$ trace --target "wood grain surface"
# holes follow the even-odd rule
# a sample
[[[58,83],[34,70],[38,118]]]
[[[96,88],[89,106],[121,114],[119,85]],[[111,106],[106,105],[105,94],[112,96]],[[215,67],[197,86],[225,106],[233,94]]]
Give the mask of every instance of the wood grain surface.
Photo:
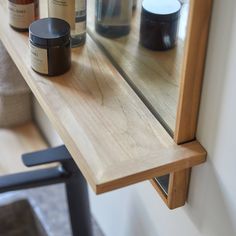
[[[177,112],[175,132],[174,133],[174,139],[177,144],[185,143],[194,140],[196,137],[198,114],[200,104],[201,90],[204,73],[204,69],[206,53],[208,38],[211,14],[213,2],[212,0],[191,0],[190,5],[189,22],[186,41],[186,52],[184,58],[183,68],[181,74],[180,92]],[[187,196],[190,178],[191,169],[186,169],[172,174],[170,174],[168,206],[172,209],[184,205],[187,199]]]
[[[183,59],[185,42],[185,34],[188,16],[188,5],[186,4],[182,7],[177,46],[173,49],[165,51],[154,51],[146,49],[139,44],[140,17],[141,11],[141,0],[137,1],[137,8],[133,15],[131,28],[131,32],[127,36],[116,39],[112,39],[106,38],[95,32],[95,0],[88,0],[88,31],[93,38],[102,46],[125,77],[132,85],[138,93],[145,97],[147,101],[161,120],[174,132],[175,126],[179,91],[180,77]]]
[[[28,40],[28,35],[15,32],[6,24],[0,24],[0,36],[2,41],[51,122],[59,134],[85,177],[96,193],[100,193],[169,173],[197,165],[205,161],[206,152],[197,141],[187,144],[178,146],[125,81],[91,38],[87,37],[86,46],[72,50],[72,69],[67,73],[57,77],[43,77],[33,71],[30,66]],[[7,0],[0,2],[0,22],[7,22]]]
[[[174,137],[175,142],[179,144],[190,141],[195,139],[197,126],[198,114],[200,103],[202,84],[204,74],[204,70],[209,30],[212,9],[213,1],[211,0],[191,0],[190,9],[189,20],[189,24],[186,42],[186,52],[184,58],[183,69],[181,73],[180,93],[178,101],[178,105],[176,123]]]

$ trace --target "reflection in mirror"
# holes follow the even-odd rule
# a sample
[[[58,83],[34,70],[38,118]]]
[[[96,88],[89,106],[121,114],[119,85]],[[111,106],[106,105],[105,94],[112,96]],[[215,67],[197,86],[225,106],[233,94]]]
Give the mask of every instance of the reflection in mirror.
[[[121,0],[88,0],[88,14],[87,25],[88,31],[91,36],[102,48],[126,80],[131,85],[153,113],[170,133],[173,134],[175,126],[181,68],[183,60],[184,49],[189,7],[188,1],[180,1],[180,13],[177,37],[176,46],[168,50],[160,51],[156,51],[148,49],[140,45],[140,25],[142,4],[142,0],[138,0],[135,8],[129,3],[133,1]],[[114,24],[107,28],[102,27],[104,22],[112,22],[111,18],[115,19],[117,24]],[[120,13],[122,16],[119,23],[116,18]],[[126,4],[124,13],[120,11],[125,8],[120,6]],[[132,15],[128,15],[131,8]],[[110,6],[108,2],[114,2]],[[122,25],[122,31],[118,26]],[[167,0],[175,2],[178,0]],[[153,0],[159,2],[163,0]]]

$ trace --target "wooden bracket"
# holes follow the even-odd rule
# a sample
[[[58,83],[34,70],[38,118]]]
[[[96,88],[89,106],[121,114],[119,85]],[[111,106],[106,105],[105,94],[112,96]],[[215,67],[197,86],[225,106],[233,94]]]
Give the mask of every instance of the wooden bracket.
[[[189,168],[183,170],[171,173],[168,175],[164,176],[151,180],[152,184],[159,194],[168,207],[170,209],[174,209],[182,206],[185,205],[186,200],[187,198],[189,183],[191,169]]]

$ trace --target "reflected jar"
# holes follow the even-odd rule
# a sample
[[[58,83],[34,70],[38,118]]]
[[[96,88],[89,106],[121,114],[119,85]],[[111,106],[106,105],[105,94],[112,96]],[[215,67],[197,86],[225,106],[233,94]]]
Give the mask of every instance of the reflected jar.
[[[145,47],[152,50],[167,50],[172,48],[176,45],[176,41],[180,14],[181,6],[180,2],[177,0],[143,0],[142,5],[141,19],[140,34],[140,44]]]
[[[28,31],[29,25],[39,17],[39,0],[8,0],[8,1],[9,23],[12,28],[18,31]]]
[[[130,32],[132,13],[133,1],[127,0],[96,0],[96,6],[95,21],[96,29],[97,33],[109,38],[115,38],[120,37],[126,35]]]

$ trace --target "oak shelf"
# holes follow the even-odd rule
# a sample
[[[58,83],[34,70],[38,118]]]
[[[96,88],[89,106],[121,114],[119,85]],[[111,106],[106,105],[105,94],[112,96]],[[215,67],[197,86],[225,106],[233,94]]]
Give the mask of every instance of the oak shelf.
[[[5,23],[0,23],[0,38],[26,81],[51,122],[61,137],[81,171],[96,193],[101,193],[160,176],[193,167],[204,162],[206,158],[206,153],[203,147],[196,141],[191,142],[178,146],[130,87],[92,39],[88,35],[85,47],[72,50],[72,68],[68,73],[57,77],[44,77],[34,72],[30,67],[30,61],[27,33],[19,33],[11,29],[7,23],[7,0],[0,1],[0,21]]]

